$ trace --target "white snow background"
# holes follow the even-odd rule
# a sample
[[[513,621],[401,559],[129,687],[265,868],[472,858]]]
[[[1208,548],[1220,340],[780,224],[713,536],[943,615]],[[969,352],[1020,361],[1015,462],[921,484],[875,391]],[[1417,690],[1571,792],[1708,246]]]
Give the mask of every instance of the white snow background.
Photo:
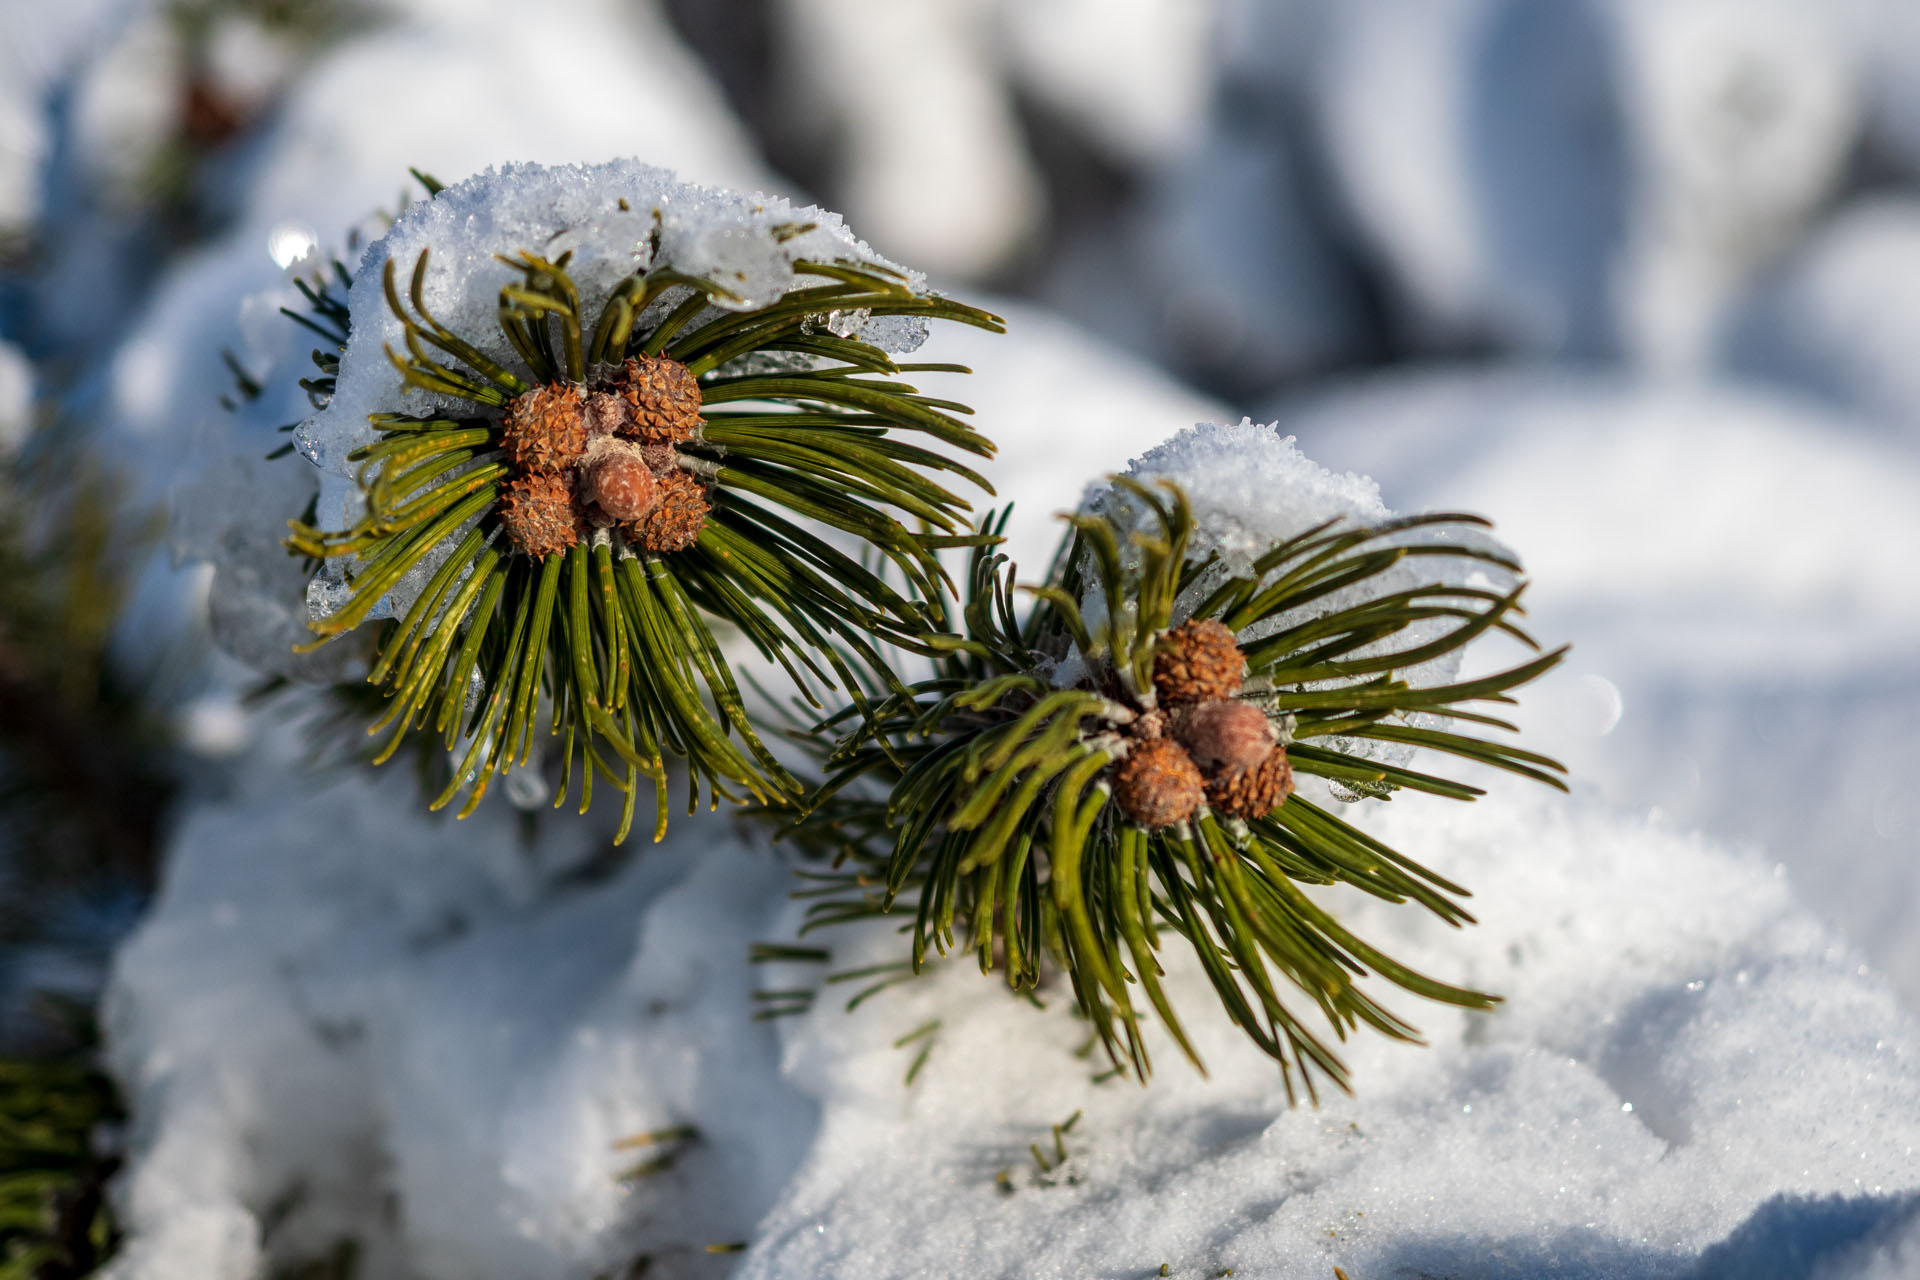
[[[237,663],[216,672],[203,709],[237,776],[178,817],[159,898],[117,956],[107,1004],[110,1059],[134,1109],[118,1200],[129,1243],[109,1274],[142,1280],[242,1280],[358,1240],[360,1280],[585,1280],[651,1257],[651,1276],[1242,1276],[1887,1279],[1920,1275],[1920,658],[1920,395],[1912,371],[1920,30],[1893,0],[1232,0],[1130,4],[1119,36],[1104,6],[1060,0],[897,6],[781,0],[779,21],[832,42],[837,62],[793,39],[785,92],[842,122],[848,226],[909,265],[978,278],[1032,253],[1050,171],[1016,126],[1009,83],[1089,136],[1144,194],[1121,220],[1054,247],[1037,292],[1078,319],[953,285],[1010,318],[1008,336],[939,331],[916,357],[974,366],[926,385],[970,403],[1002,450],[989,475],[1017,512],[1012,552],[1037,573],[1081,488],[1197,421],[1279,421],[1265,468],[1272,502],[1379,491],[1388,508],[1479,510],[1530,566],[1532,626],[1573,658],[1521,699],[1529,734],[1575,769],[1571,799],[1502,778],[1473,806],[1404,797],[1351,815],[1474,892],[1479,925],[1457,933],[1358,894],[1335,897],[1346,917],[1418,966],[1507,996],[1492,1016],[1389,1001],[1427,1031],[1428,1048],[1351,1042],[1356,1094],[1289,1111],[1270,1063],[1198,1015],[1207,1079],[1161,1045],[1151,1087],[1107,1079],[1058,991],[1037,1012],[958,963],[846,1011],[836,984],[803,1017],[752,1023],[752,990],[819,983],[819,966],[749,966],[747,946],[793,934],[784,868],[719,816],[678,820],[666,844],[610,859],[597,823],[546,818],[533,846],[504,802],[463,824],[426,818],[406,776],[310,778],[287,725],[236,708]],[[277,320],[295,248],[333,248],[419,166],[449,181],[493,164],[641,158],[703,181],[786,190],[654,4],[578,0],[531,24],[507,1],[390,0],[380,18],[292,70],[260,134],[220,176],[230,221],[161,265],[81,385],[153,493],[182,492],[177,547],[222,569],[155,572],[142,625],[193,626],[211,608],[265,666],[300,620],[269,537],[312,479],[259,461],[258,432],[302,414],[307,340]],[[132,163],[146,5],[12,3],[0,127],[4,222],[48,222],[41,328],[7,349],[0,437],[30,416],[38,361],[84,328],[62,297],[128,297],[58,193]],[[645,1156],[618,1140],[676,1124],[701,1132],[664,1173],[622,1179]],[[827,937],[834,971],[896,958],[902,939],[884,928]],[[270,386],[241,417],[218,413],[226,345]],[[1386,378],[1305,376],[1377,357],[1383,330],[1399,368]],[[1210,1003],[1203,979],[1174,967],[1185,1009]],[[1333,474],[1279,461],[1285,434]],[[1233,394],[1232,405],[1182,387],[1163,367]],[[453,110],[411,110],[400,81]]]

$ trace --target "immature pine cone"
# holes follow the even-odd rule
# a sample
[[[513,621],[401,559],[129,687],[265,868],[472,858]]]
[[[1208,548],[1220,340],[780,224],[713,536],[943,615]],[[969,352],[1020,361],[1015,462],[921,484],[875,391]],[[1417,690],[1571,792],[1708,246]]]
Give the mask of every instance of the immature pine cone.
[[[1280,805],[1293,791],[1292,771],[1284,749],[1276,744],[1259,764],[1243,771],[1223,771],[1205,783],[1205,794],[1208,805],[1218,813],[1243,819],[1263,818]]]
[[[589,434],[593,436],[613,434],[627,422],[628,410],[625,400],[619,395],[604,390],[587,393],[584,400],[584,412]]]
[[[701,482],[683,470],[675,469],[655,474],[656,494],[653,506],[640,519],[621,525],[621,531],[630,543],[646,551],[664,553],[682,550],[693,545],[704,527],[711,506]]]
[[[660,488],[653,473],[642,459],[624,451],[607,452],[584,468],[583,500],[596,505],[610,520],[622,522],[639,520],[651,510],[657,500]]]
[[[1160,700],[1169,704],[1194,703],[1234,697],[1241,687],[1244,659],[1231,630],[1216,620],[1191,619],[1165,633],[1157,645],[1154,657],[1154,684]]]
[[[582,392],[572,384],[556,383],[538,386],[516,397],[509,403],[502,426],[501,446],[508,462],[521,472],[558,473],[578,462],[587,445],[588,431]]]
[[[666,357],[639,356],[626,360],[614,384],[628,406],[627,420],[620,429],[622,434],[647,443],[669,443],[691,438],[699,426],[702,398],[698,381],[683,364]]]
[[[573,501],[570,484],[565,476],[535,473],[518,476],[506,485],[499,509],[501,524],[513,544],[529,555],[542,557],[567,551],[586,534],[584,519]]]
[[[1205,796],[1202,775],[1183,749],[1169,738],[1133,742],[1128,755],[1114,770],[1113,793],[1123,813],[1133,822],[1150,829],[1168,826],[1192,818]]]
[[[1271,722],[1257,706],[1236,699],[1222,699],[1179,708],[1173,718],[1173,732],[1196,764],[1210,776],[1220,772],[1237,773],[1261,764],[1277,741]]]

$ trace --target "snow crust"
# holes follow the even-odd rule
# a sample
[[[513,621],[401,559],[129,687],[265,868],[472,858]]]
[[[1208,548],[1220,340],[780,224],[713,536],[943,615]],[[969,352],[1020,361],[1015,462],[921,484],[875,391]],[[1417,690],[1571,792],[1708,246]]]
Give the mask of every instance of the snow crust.
[[[1288,1112],[1273,1071],[1216,1021],[1200,1034],[1212,1077],[1202,1082],[1162,1037],[1152,1087],[1092,1081],[1104,1065],[1075,1055],[1088,1033],[1050,992],[1045,1014],[1005,998],[962,963],[848,1016],[830,1005],[789,1030],[784,1066],[823,1103],[820,1136],[736,1274],[757,1278],[837,1274],[1062,1277],[1092,1274],[1282,1276],[1348,1274],[1639,1277],[1808,1274],[1767,1259],[1748,1271],[1712,1262],[1715,1243],[1773,1217],[1800,1233],[1839,1195],[1856,1221],[1829,1251],[1908,1214],[1913,1199],[1920,1036],[1892,990],[1792,903],[1786,884],[1749,860],[1659,822],[1518,794],[1463,807],[1415,804],[1372,808],[1372,828],[1480,888],[1481,924],[1455,937],[1399,907],[1341,902],[1341,909],[1424,969],[1494,986],[1508,999],[1492,1016],[1408,1009],[1432,1042],[1426,1049],[1353,1041],[1357,1096]],[[892,1041],[937,1016],[936,1045],[912,1088],[899,1084],[910,1056]],[[1078,1112],[1062,1167],[1042,1173],[1027,1144],[1055,1158],[1051,1128]],[[1172,977],[1185,1008],[1205,1006],[1204,978],[1181,962]],[[877,928],[853,958],[875,959],[897,944]]]

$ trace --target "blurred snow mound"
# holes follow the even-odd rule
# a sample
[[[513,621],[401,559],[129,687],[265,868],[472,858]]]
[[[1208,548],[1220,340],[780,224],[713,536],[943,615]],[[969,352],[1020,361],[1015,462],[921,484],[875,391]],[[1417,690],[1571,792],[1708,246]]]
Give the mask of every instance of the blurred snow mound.
[[[1811,7],[1792,0],[1362,0],[1327,7],[1327,42],[1310,87],[1317,132],[1347,210],[1392,282],[1417,338],[1445,346],[1487,341],[1544,354],[1622,355],[1666,365],[1698,365],[1729,291],[1780,248],[1835,182],[1855,133],[1857,114],[1849,47]]]
[[[1920,331],[1920,304],[1909,284],[1920,275],[1920,199],[1883,195],[1847,206],[1803,243],[1783,266],[1762,283],[1730,321],[1726,344],[1728,365],[1744,375],[1778,381],[1840,406],[1882,420],[1920,440],[1920,369],[1913,357],[1916,333]]]

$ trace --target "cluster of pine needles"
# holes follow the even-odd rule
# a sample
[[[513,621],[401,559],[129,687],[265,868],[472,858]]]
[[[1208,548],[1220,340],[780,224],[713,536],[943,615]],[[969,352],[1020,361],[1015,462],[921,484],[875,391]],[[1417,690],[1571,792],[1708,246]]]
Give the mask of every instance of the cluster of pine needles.
[[[692,808],[700,796],[797,804],[805,790],[762,741],[713,626],[739,636],[806,690],[889,680],[892,651],[929,653],[927,599],[942,592],[937,551],[972,541],[965,500],[935,478],[943,472],[985,489],[960,455],[988,456],[992,446],[960,419],[967,407],[922,394],[902,377],[957,366],[898,364],[876,345],[826,327],[832,313],[946,319],[998,330],[991,314],[913,289],[904,277],[871,264],[799,263],[815,282],[761,308],[733,311],[722,287],[665,269],[635,273],[590,310],[561,259],[517,256],[521,280],[501,290],[500,325],[523,365],[514,372],[435,320],[422,296],[430,259],[420,255],[403,296],[392,261],[387,264],[387,301],[404,324],[406,351],[391,353],[405,383],[449,402],[438,415],[381,414],[378,441],[356,452],[367,510],[350,529],[331,531],[297,520],[288,546],[303,557],[349,561],[349,600],[315,626],[323,643],[359,628],[409,575],[428,577],[399,617],[383,623],[368,679],[388,695],[377,762],[397,751],[410,732],[436,735],[458,761],[432,805],[471,814],[499,773],[546,763],[536,737],[559,739],[556,808],[577,788],[584,812],[598,777],[622,796],[622,840],[644,790],[655,798],[655,838],[665,832],[669,759],[684,763]],[[609,521],[551,555],[526,554],[510,528],[514,404],[549,387],[617,388],[616,368],[666,361],[698,383],[699,426],[685,438],[647,444],[668,451],[649,474],[698,481],[697,537],[665,551]],[[875,549],[911,586],[903,592],[820,529]],[[313,288],[314,329],[337,323],[338,294]],[[337,351],[321,354],[320,396],[339,368]],[[922,434],[940,449],[907,442],[901,434]]]
[[[294,520],[291,552],[344,565],[345,601],[314,625],[321,645],[380,619],[364,695],[381,763],[409,744],[441,760],[429,806],[472,813],[498,775],[520,768],[587,810],[597,778],[622,800],[616,841],[627,838],[642,793],[653,795],[656,839],[665,832],[670,764],[685,772],[689,806],[731,800],[770,820],[807,863],[808,929],[911,911],[909,971],[960,950],[1026,993],[1062,972],[1115,1066],[1148,1077],[1147,1013],[1198,1067],[1201,1059],[1162,982],[1170,939],[1195,956],[1232,1022],[1281,1065],[1289,1092],[1348,1080],[1339,1055],[1296,1006],[1312,1006],[1339,1039],[1362,1025],[1399,1040],[1418,1033],[1361,986],[1367,974],[1432,1000],[1484,1010],[1498,998],[1416,972],[1350,932],[1302,886],[1341,884],[1466,924],[1465,891],[1294,788],[1310,776],[1343,800],[1409,790],[1471,800],[1478,788],[1408,760],[1451,756],[1560,787],[1558,764],[1501,739],[1515,728],[1487,711],[1558,662],[1520,628],[1520,568],[1463,514],[1312,527],[1243,564],[1191,553],[1194,517],[1180,488],[1117,480],[1111,503],[1078,516],[1046,579],[1021,599],[999,544],[1006,514],[975,519],[948,477],[991,491],[960,458],[992,453],[959,404],[924,394],[905,378],[959,366],[900,363],[857,334],[868,316],[1001,327],[995,316],[919,289],[884,265],[799,262],[800,285],[768,306],[744,307],[721,286],[662,267],[635,272],[592,305],[573,280],[570,258],[517,253],[497,309],[506,362],[440,322],[425,303],[431,260],[423,250],[403,286],[397,263],[385,262],[385,302],[402,327],[396,381],[438,401],[433,412],[375,414],[376,439],[353,454],[365,513],[345,530]],[[805,781],[771,748],[720,638],[748,645],[798,690],[790,731],[815,773]],[[330,341],[308,393],[325,406],[347,341],[346,271],[311,279],[301,323]],[[1536,656],[1496,674],[1423,685],[1406,677],[1492,632],[1517,640]],[[1436,557],[1456,569],[1470,585],[1405,571]],[[969,553],[957,586],[942,553]]]
[[[1543,652],[1518,624],[1522,588],[1385,580],[1396,567],[1431,557],[1514,576],[1520,567],[1503,553],[1448,534],[1485,524],[1471,515],[1435,514],[1362,527],[1325,523],[1278,544],[1240,570],[1187,552],[1193,517],[1178,487],[1149,488],[1116,482],[1147,514],[1146,529],[1128,536],[1112,513],[1079,515],[1049,578],[1021,609],[1005,557],[977,549],[941,655],[924,678],[809,726],[799,737],[815,747],[824,779],[788,839],[810,864],[806,931],[909,911],[913,967],[966,950],[1015,990],[1030,992],[1061,972],[1113,1061],[1144,1080],[1152,1063],[1140,1026],[1145,1006],[1195,1066],[1205,1068],[1163,985],[1162,953],[1171,938],[1193,953],[1231,1020],[1312,1097],[1317,1076],[1347,1087],[1342,1060],[1282,996],[1302,997],[1341,1038],[1360,1025],[1405,1041],[1418,1033],[1361,988],[1367,974],[1441,1003],[1486,1010],[1498,999],[1418,973],[1355,936],[1301,886],[1345,884],[1387,901],[1416,903],[1453,926],[1471,922],[1463,889],[1344,820],[1333,808],[1294,792],[1258,815],[1218,813],[1204,803],[1177,822],[1142,821],[1128,806],[1116,762],[1141,750],[1140,723],[1169,709],[1154,696],[1156,659],[1181,637],[1173,615],[1217,621],[1239,639],[1246,671],[1238,699],[1262,711],[1292,772],[1323,778],[1348,797],[1408,790],[1471,800],[1478,787],[1394,761],[1394,749],[1421,748],[1562,787],[1555,761],[1488,736],[1515,728],[1474,705],[1510,703],[1512,691],[1558,663],[1564,651]],[[1444,657],[1494,631],[1537,651],[1517,667],[1470,679],[1416,687],[1400,673]]]

